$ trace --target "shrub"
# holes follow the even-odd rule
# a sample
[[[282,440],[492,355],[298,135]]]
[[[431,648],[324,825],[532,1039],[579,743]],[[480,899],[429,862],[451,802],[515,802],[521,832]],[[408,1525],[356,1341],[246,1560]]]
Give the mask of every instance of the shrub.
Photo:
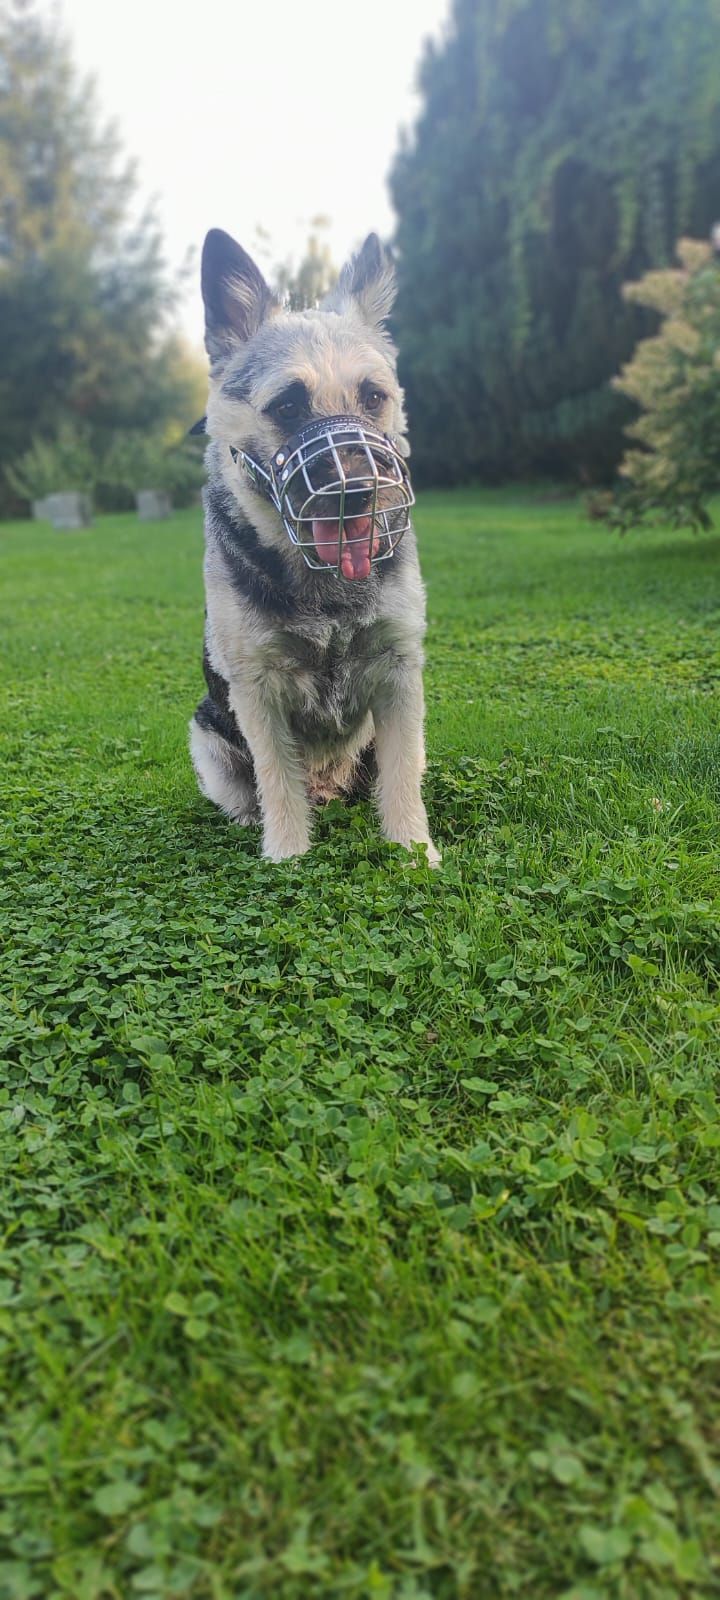
[[[59,491],[71,491],[93,495],[97,474],[97,461],[92,446],[89,430],[71,420],[61,423],[55,435],[48,438],[38,437],[13,465],[6,468],[7,479],[12,489],[23,500],[34,501]]]
[[[105,498],[114,491],[133,496],[138,490],[151,489],[165,491],[176,504],[188,503],[204,481],[203,441],[184,438],[170,444],[161,435],[118,432],[113,437],[102,463],[100,474]]]
[[[651,272],[625,287],[625,298],[659,313],[662,320],[659,332],[639,343],[632,358],[614,381],[614,386],[641,407],[641,417],[626,431],[637,445],[627,451],[621,466],[622,483],[615,500],[613,520],[623,529],[653,518],[676,526],[709,527],[711,520],[707,502],[720,485],[720,266],[709,243],[683,238],[677,246],[678,268]]]
[[[14,492],[24,500],[33,501],[59,491],[72,490],[90,495],[102,509],[124,509],[132,505],[135,491],[149,487],[166,491],[177,505],[188,504],[203,482],[202,441],[183,439],[169,443],[163,435],[127,430],[96,438],[88,427],[66,419],[53,437],[37,437],[31,446],[7,471],[8,480]]]

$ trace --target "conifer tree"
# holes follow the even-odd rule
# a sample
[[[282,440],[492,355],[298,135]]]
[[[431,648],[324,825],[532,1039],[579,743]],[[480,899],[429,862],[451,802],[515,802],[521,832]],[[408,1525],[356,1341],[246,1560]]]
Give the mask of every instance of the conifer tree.
[[[0,0],[0,475],[0,510],[9,508],[11,496],[4,470],[38,437],[49,438],[66,418],[83,422],[92,430],[157,427],[176,414],[192,421],[197,392],[187,355],[166,327],[173,296],[163,264],[159,231],[151,212],[134,219],[135,177],[131,166],[123,160],[116,135],[100,122],[91,87],[78,79],[64,34],[27,0]]]
[[[448,33],[426,51],[421,77],[422,107],[417,127],[396,157],[391,184],[397,214],[400,285],[396,319],[418,472],[434,482],[547,471],[597,479],[612,474],[622,450],[622,428],[633,412],[628,400],[608,382],[654,323],[652,315],[622,295],[623,283],[671,260],[675,240],[683,234],[705,235],[720,210],[720,0],[484,0],[454,0]]]

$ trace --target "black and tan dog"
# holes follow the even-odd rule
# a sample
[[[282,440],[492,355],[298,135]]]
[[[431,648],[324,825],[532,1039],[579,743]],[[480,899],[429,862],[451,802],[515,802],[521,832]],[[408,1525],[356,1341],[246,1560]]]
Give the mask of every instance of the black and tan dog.
[[[393,463],[407,454],[403,400],[396,373],[395,350],[383,326],[394,298],[394,273],[374,234],[344,270],[336,288],[318,310],[291,313],[278,306],[254,262],[228,235],[215,229],[206,238],[201,272],[211,373],[208,415],[205,582],[206,594],[205,667],[208,691],[190,723],[190,750],[201,790],[238,824],[262,821],[264,855],[276,862],[309,849],[313,803],[335,794],[353,794],[372,775],[384,836],[403,845],[424,844],[430,864],[438,863],[420,790],[424,764],[422,663],[426,608],[412,527],[396,542],[392,536],[391,490],[381,475],[371,516],[368,499],[346,499],[307,518],[309,552],[293,539],[293,526],[272,488],[289,437],[307,438],[316,419],[331,419],[336,430],[352,418],[360,436],[392,440]],[[343,451],[335,431],[328,447],[339,467]]]

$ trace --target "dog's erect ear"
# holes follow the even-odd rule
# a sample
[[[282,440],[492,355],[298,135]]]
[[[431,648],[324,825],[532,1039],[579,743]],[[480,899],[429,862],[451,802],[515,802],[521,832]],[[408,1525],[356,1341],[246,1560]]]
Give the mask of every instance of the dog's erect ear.
[[[391,311],[396,296],[396,283],[393,265],[376,234],[370,233],[360,250],[344,267],[335,287],[323,302],[323,310],[344,311],[350,303],[354,302],[367,322],[376,326],[382,323]]]
[[[212,366],[223,361],[254,334],[273,306],[273,296],[261,273],[249,255],[223,230],[213,229],[207,234],[203,248],[201,270],[202,293],[205,309],[205,343]]]

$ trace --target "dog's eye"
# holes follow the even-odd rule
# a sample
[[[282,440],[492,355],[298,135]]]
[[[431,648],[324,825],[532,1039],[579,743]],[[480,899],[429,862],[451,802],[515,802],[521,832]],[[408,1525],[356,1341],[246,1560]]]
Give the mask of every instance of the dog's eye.
[[[361,387],[361,399],[364,410],[371,414],[378,412],[381,408],[387,397],[385,393],[377,387],[371,384],[363,384]]]
[[[300,422],[307,414],[309,406],[308,394],[304,384],[300,383],[294,383],[274,399],[266,408],[266,413],[277,423],[284,426]]]
[[[273,413],[278,420],[284,422],[291,422],[299,419],[301,412],[301,408],[298,402],[293,400],[286,400],[273,407]]]

